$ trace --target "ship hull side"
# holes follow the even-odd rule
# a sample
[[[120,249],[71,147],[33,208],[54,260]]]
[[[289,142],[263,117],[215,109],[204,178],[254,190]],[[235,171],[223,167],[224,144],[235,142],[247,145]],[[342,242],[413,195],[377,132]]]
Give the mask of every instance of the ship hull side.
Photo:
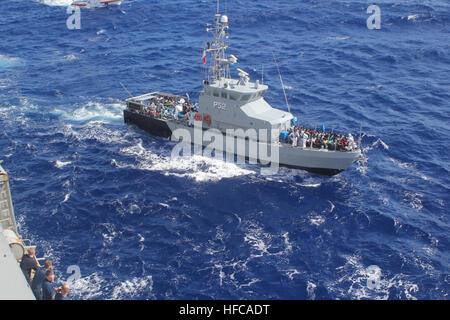
[[[124,112],[124,122],[127,124],[132,124],[145,131],[155,136],[166,138],[171,138],[172,132],[167,123],[167,122],[162,120],[145,116],[139,114],[125,109]]]
[[[339,152],[307,148],[303,149],[298,147],[293,147],[287,144],[279,144],[278,149],[279,155],[278,160],[275,164],[284,167],[303,170],[322,175],[335,175],[343,171],[352,165],[360,156],[360,152]],[[256,159],[249,158],[249,140],[245,140],[245,159],[264,164],[267,164],[267,160],[261,161],[260,157],[262,149],[264,155],[269,146],[266,142],[257,142],[258,154]],[[225,136],[223,136],[223,146],[217,150],[227,153],[236,155],[237,145],[237,139],[234,139],[234,145],[228,145]],[[194,128],[185,126],[181,123],[173,122],[167,122],[173,133],[177,129],[184,129],[189,131],[192,138],[194,135]],[[201,143],[204,148],[209,145],[211,141],[204,141],[203,139]],[[179,141],[172,137],[172,140]]]
[[[352,152],[330,152],[326,150],[314,150],[309,148],[303,149],[283,144],[279,146],[279,159],[275,164],[281,167],[304,170],[312,173],[330,176],[338,174],[352,165],[352,164],[358,157],[358,153]],[[171,135],[178,129],[184,129],[190,132],[191,136],[194,137],[194,128],[185,126],[181,123],[147,117],[125,109],[124,112],[124,121],[128,124],[132,124],[145,131],[155,136],[166,138],[170,138],[175,141],[179,141]],[[227,146],[225,136],[223,140],[224,145],[216,150],[236,155],[237,146]],[[249,158],[249,146],[247,140],[245,148],[245,156],[246,161],[253,160],[253,164],[257,162],[267,166],[267,161],[261,161],[258,155],[257,159]],[[268,148],[268,144],[259,142],[258,149],[263,148]],[[202,140],[201,145],[205,148],[211,142]]]

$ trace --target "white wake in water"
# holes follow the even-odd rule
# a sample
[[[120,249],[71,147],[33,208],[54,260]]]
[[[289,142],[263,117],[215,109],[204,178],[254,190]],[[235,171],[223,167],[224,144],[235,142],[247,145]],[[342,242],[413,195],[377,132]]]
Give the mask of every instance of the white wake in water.
[[[22,60],[18,58],[14,57],[11,57],[3,55],[0,54],[0,70],[5,69],[6,69],[18,66],[22,63]]]
[[[73,111],[68,111],[59,109],[55,109],[53,113],[59,115],[61,115],[63,119],[68,120],[77,121],[84,122],[82,121],[99,120],[118,121],[122,121],[123,113],[124,106],[119,103],[112,103],[106,104],[98,102],[93,102],[91,101],[79,107]]]
[[[144,148],[142,144],[142,139],[137,144],[130,147],[123,148],[119,151],[125,155],[135,159],[132,164],[128,163],[119,162],[113,159],[112,164],[119,168],[132,168],[141,170],[158,171],[166,175],[170,175],[189,178],[199,182],[214,181],[218,181],[225,178],[230,178],[245,175],[254,174],[254,171],[242,168],[235,164],[199,155],[180,157],[172,159],[170,155],[161,155],[162,152],[155,153],[155,151]]]
[[[377,265],[364,266],[361,262],[362,257],[356,254],[354,255],[343,255],[347,262],[343,266],[336,268],[338,277],[335,282],[329,284],[328,288],[331,293],[334,293],[343,298],[359,299],[374,299],[381,300],[392,299],[390,292],[393,288],[397,289],[401,294],[401,298],[411,300],[416,300],[415,294],[419,291],[419,287],[415,284],[408,280],[406,275],[400,273],[390,277]]]
[[[71,164],[73,162],[69,161],[66,161],[66,162],[58,160],[56,160],[55,163],[55,167],[59,169],[61,169],[67,165]]]
[[[141,295],[147,295],[153,291],[153,281],[152,276],[134,277],[128,280],[123,281],[115,280],[105,280],[101,272],[96,272],[76,280],[70,281],[69,285],[72,291],[72,297],[80,299],[90,300],[93,299],[110,299],[114,300],[131,299]]]

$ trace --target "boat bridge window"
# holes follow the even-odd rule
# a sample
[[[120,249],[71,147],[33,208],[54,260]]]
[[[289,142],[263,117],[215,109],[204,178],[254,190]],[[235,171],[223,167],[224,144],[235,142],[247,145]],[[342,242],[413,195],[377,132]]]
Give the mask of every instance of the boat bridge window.
[[[222,92],[221,94],[222,98],[228,99],[227,98],[227,93],[223,91]]]
[[[220,97],[220,93],[219,90],[215,90],[214,89],[213,94],[215,97]]]
[[[204,89],[204,93],[207,95],[211,95],[211,89],[209,87],[205,87]]]
[[[242,95],[241,100],[242,101],[248,101],[251,97],[253,95],[249,94],[245,94],[247,95]]]
[[[264,95],[266,92],[266,90],[261,90],[263,91],[259,91],[257,94],[257,98],[264,96]]]
[[[231,93],[230,91],[229,95],[229,99],[232,100],[237,101],[239,98],[239,94]]]

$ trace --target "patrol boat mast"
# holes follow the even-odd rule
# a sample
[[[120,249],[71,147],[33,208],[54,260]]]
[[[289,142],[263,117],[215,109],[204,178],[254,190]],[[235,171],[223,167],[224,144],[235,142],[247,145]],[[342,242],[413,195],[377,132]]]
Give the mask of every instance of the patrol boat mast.
[[[226,31],[228,28],[228,17],[217,12],[215,16],[215,20],[216,24],[215,27],[207,28],[206,31],[214,31],[214,42],[207,42],[207,46],[204,50],[212,57],[210,65],[208,71],[208,81],[213,82],[216,80],[220,80],[224,78],[230,78],[230,70],[229,65],[237,62],[237,58],[231,54],[229,58],[227,58],[226,53],[226,49],[228,48],[228,44],[226,44],[225,39],[228,38],[228,34]]]

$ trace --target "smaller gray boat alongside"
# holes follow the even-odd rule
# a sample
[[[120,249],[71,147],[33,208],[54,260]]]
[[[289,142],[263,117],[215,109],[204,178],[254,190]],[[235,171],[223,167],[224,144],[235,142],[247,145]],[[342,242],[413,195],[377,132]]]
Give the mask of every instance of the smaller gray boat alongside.
[[[214,33],[213,42],[207,42],[204,50],[203,61],[206,65],[206,56],[209,54],[208,79],[203,81],[203,87],[197,103],[190,102],[189,96],[184,97],[161,92],[153,92],[127,99],[124,114],[124,123],[133,124],[153,135],[178,141],[180,137],[180,130],[195,137],[189,141],[196,146],[209,147],[214,139],[214,150],[248,159],[255,162],[305,170],[323,175],[335,175],[351,166],[353,162],[362,159],[360,143],[355,141],[350,133],[348,137],[340,134],[305,128],[297,125],[297,119],[289,112],[274,108],[263,98],[269,87],[258,81],[250,81],[249,74],[237,67],[239,79],[232,79],[229,67],[238,61],[237,57],[226,54],[228,33],[228,16],[218,13],[215,17],[215,23],[206,29]],[[195,139],[197,129],[209,138]],[[223,135],[217,140],[217,134]]]

